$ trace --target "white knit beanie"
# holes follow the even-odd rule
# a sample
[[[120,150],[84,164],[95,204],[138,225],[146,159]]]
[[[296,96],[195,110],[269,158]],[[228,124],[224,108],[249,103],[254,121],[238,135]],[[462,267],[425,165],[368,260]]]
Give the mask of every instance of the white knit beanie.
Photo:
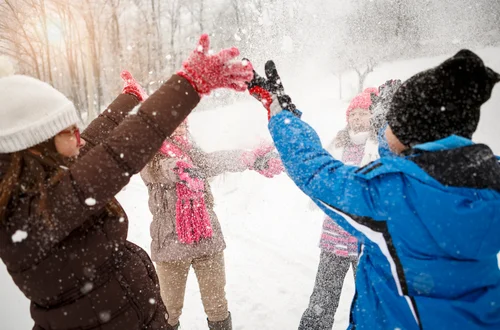
[[[10,153],[26,149],[48,140],[70,126],[80,123],[76,110],[72,102],[61,93],[48,84],[28,76],[13,75],[0,78],[0,127],[0,153]]]

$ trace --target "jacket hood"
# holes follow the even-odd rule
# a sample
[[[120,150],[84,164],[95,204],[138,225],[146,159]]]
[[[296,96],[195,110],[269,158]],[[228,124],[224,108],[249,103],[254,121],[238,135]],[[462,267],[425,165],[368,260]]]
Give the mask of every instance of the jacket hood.
[[[500,240],[498,234],[500,227],[500,166],[497,158],[487,146],[480,144],[473,144],[470,140],[455,136],[415,147],[408,159],[428,175],[420,173],[416,169],[407,173],[420,181],[424,187],[426,198],[419,198],[419,205],[414,208],[420,219],[434,219],[424,223],[438,245],[450,255],[458,259],[479,259],[496,256],[500,249]]]

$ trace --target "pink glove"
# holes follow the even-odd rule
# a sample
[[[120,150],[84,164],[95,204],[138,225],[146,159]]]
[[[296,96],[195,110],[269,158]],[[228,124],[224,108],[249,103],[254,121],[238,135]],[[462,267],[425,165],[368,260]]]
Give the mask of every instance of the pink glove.
[[[255,161],[260,157],[263,157],[274,149],[274,146],[270,145],[263,145],[251,151],[247,151],[243,153],[242,157],[242,161],[250,170],[254,170]]]
[[[182,68],[177,74],[187,79],[200,95],[210,94],[211,91],[220,88],[227,88],[239,91],[244,91],[248,88],[246,82],[250,81],[253,77],[253,69],[251,64],[247,61],[238,61],[233,59],[239,55],[239,50],[234,47],[220,51],[219,53],[212,55],[208,55],[210,43],[208,34],[204,34],[200,37],[197,49],[193,51],[187,60],[183,63]]]
[[[254,170],[266,177],[271,178],[279,174],[285,170],[282,164],[281,160],[273,155],[274,146],[270,145],[263,145],[254,150],[243,153],[242,157],[242,161],[250,170]]]
[[[135,96],[141,103],[149,97],[142,87],[138,84],[129,71],[125,70],[124,69],[121,73],[121,77],[124,81],[124,86],[122,92],[124,94],[129,94]]]
[[[284,171],[284,167],[280,159],[276,158],[272,158],[267,161],[267,169],[265,169],[258,171],[260,174],[268,178],[272,178],[276,175],[280,174]]]
[[[182,161],[178,161],[174,170],[177,174],[182,183],[186,185],[188,188],[194,192],[201,192],[203,196],[203,194],[205,187],[204,181],[199,178],[189,176],[189,169],[194,168],[194,166],[186,162]]]

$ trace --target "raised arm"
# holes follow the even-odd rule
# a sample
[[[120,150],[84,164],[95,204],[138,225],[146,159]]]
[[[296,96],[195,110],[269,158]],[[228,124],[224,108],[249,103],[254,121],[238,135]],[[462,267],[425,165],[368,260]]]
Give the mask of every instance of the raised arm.
[[[197,149],[192,155],[193,161],[203,172],[209,178],[217,176],[226,172],[241,172],[247,169],[247,167],[242,160],[243,150],[229,150],[206,153],[199,149]]]
[[[358,167],[345,165],[340,161],[331,156],[322,146],[319,138],[314,130],[307,124],[286,110],[272,117],[269,123],[269,128],[284,165],[288,174],[296,184],[302,190],[318,204],[326,204],[339,211],[354,215],[374,218],[378,217],[378,212],[374,201],[377,197],[377,191],[367,181],[356,174]]]
[[[113,129],[114,129],[129,115],[132,110],[147,98],[147,95],[140,85],[139,85],[128,71],[122,71],[121,76],[124,81],[124,86],[121,94],[109,105],[107,109],[94,120],[90,124],[82,133],[82,137],[87,142],[85,147],[81,151],[82,156],[109,136]]]
[[[349,232],[359,238],[366,236],[351,219],[355,218],[360,221],[368,219],[381,219],[382,212],[378,206],[377,200],[379,199],[377,185],[373,180],[368,181],[361,176],[357,175],[358,167],[345,165],[334,157],[322,147],[319,137],[311,127],[300,119],[300,113],[291,102],[291,98],[285,94],[281,80],[273,63],[269,61],[266,65],[266,73],[267,79],[261,85],[266,87],[270,96],[258,99],[271,99],[273,103],[265,105],[271,118],[269,122],[269,128],[275,144],[287,173],[297,186],[330,216],[341,215],[340,225]]]
[[[58,183],[48,191],[50,207],[56,219],[61,219],[60,229],[64,228],[62,235],[76,228],[92,214],[102,209],[129,181],[130,177],[141,170],[160,147],[163,140],[172,133],[175,129],[197,104],[200,98],[194,89],[184,78],[175,75],[166,83],[143,104],[136,115],[126,117],[120,125],[112,131],[108,138],[97,145],[75,163]]]
[[[183,66],[190,66],[190,75],[174,75],[142,104],[136,115],[129,115],[111,133],[108,138],[98,144],[74,164],[55,186],[51,187],[48,191],[49,206],[55,219],[59,219],[59,235],[65,235],[78,226],[92,214],[98,212],[128,183],[131,176],[139,172],[159,149],[162,143],[187,116],[200,100],[199,89],[205,93],[216,88],[224,87],[238,89],[251,75],[251,66],[231,61],[239,52],[224,50],[214,55],[208,55],[208,36],[204,35],[200,40],[200,50],[197,48]],[[204,83],[202,88],[197,85],[200,81]],[[211,83],[212,79],[216,80],[217,84]],[[233,68],[236,73],[231,74]],[[249,73],[244,75],[245,70]]]

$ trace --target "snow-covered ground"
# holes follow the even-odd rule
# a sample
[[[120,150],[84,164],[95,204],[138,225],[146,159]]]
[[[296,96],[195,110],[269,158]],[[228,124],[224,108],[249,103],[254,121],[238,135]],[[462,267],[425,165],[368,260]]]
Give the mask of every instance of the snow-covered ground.
[[[269,180],[253,172],[248,171],[243,173],[229,174],[216,178],[212,184],[216,202],[216,210],[223,228],[228,247],[226,251],[227,294],[234,321],[234,329],[296,329],[302,313],[306,307],[313,287],[319,256],[318,244],[323,214],[308,209],[308,200],[285,175]],[[270,141],[264,110],[252,99],[245,102],[227,106],[213,111],[194,113],[190,120],[191,129],[198,143],[208,151],[236,148],[250,148],[262,140]],[[345,102],[336,99],[337,92],[336,79],[332,76],[325,76],[320,79],[313,73],[300,79],[285,74],[281,74],[287,90],[304,113],[304,119],[316,129],[324,142],[330,141],[336,132],[345,125]],[[149,224],[151,217],[147,207],[147,191],[139,177],[133,177],[131,183],[117,196],[129,215],[130,223],[129,238],[149,251]],[[13,284],[4,267],[0,265],[0,284],[2,296],[0,300],[0,328],[8,330],[31,329],[32,323],[29,317],[28,302]],[[417,72],[435,65],[442,61],[446,56],[383,64],[367,78],[367,84],[379,85],[389,78],[405,79]],[[479,141],[488,143],[496,153],[500,154],[500,130],[496,127],[500,120],[500,86],[494,90],[492,99],[484,106],[479,130],[475,137]],[[184,313],[181,319],[184,329],[194,330],[207,328],[194,273],[189,276]],[[350,272],[346,279],[335,329],[346,329],[349,306],[354,290],[352,276]],[[478,51],[488,65],[500,73],[500,49],[491,48]]]

